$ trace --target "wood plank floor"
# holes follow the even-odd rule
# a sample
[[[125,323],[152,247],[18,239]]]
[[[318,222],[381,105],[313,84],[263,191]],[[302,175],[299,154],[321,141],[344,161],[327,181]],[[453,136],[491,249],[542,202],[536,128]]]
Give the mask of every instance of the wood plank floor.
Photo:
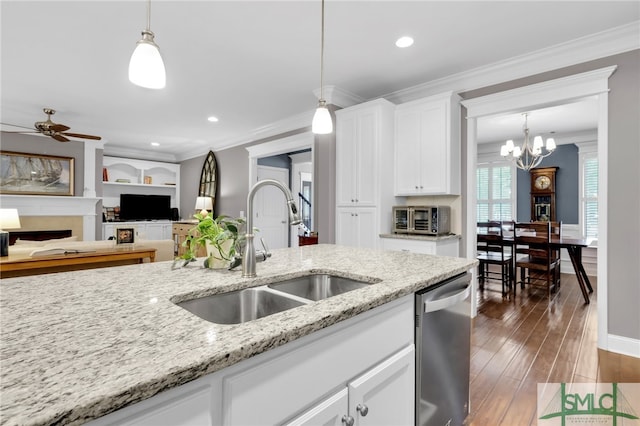
[[[502,298],[500,282],[491,282],[478,292],[478,316],[473,319],[471,355],[471,412],[465,424],[474,426],[493,425],[523,426],[536,425],[537,393],[537,384],[547,382],[605,382],[640,382],[640,359],[604,351],[597,349],[597,296],[595,292],[591,295],[591,304],[585,305],[574,275],[562,274],[560,292],[549,302],[545,291],[541,289],[518,289],[516,296]],[[596,277],[590,277],[594,290],[597,286]]]

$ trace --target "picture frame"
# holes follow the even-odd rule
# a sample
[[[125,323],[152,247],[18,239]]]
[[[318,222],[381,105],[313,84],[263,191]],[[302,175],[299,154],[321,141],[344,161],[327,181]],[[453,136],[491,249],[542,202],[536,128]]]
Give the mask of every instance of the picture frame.
[[[126,244],[134,244],[135,240],[135,236],[136,232],[134,227],[117,227],[115,231],[116,243],[117,245]]]
[[[75,162],[73,157],[67,157],[5,151],[0,151],[0,194],[37,195],[64,196],[74,196],[74,176]]]

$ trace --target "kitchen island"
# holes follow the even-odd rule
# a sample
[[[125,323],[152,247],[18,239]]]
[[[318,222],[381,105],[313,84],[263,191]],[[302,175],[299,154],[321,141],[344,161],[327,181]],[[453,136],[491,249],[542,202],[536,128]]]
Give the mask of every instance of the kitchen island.
[[[476,260],[396,252],[387,252],[329,245],[312,245],[274,251],[271,259],[258,265],[258,278],[242,278],[239,270],[204,270],[201,261],[172,271],[171,261],[2,280],[0,299],[1,346],[0,424],[81,424],[182,386],[283,348],[368,313],[429,286],[473,268]],[[335,274],[372,282],[370,286],[241,324],[221,325],[205,321],[176,305],[180,301],[264,284],[315,273]]]

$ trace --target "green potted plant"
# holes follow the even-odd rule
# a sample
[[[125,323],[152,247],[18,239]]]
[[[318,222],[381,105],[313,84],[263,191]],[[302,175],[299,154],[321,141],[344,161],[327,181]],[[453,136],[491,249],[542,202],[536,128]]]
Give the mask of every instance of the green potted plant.
[[[215,219],[205,211],[193,215],[198,221],[196,226],[190,230],[189,235],[182,244],[186,249],[185,254],[179,258],[188,262],[196,259],[195,253],[200,246],[207,248],[207,259],[205,262],[205,267],[214,268],[224,268],[229,266],[229,263],[240,249],[241,242],[245,236],[239,232],[245,222],[244,218],[234,218],[224,215],[219,216]]]

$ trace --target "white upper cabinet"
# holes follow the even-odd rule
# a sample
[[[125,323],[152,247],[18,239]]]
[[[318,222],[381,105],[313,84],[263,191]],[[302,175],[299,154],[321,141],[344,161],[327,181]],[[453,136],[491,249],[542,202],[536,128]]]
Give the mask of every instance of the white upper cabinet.
[[[395,196],[460,194],[460,112],[459,97],[451,92],[398,105],[395,112]]]
[[[383,99],[379,99],[337,111],[336,140],[336,195],[337,206],[348,207],[360,206],[365,207],[377,206],[385,193],[386,175],[392,176],[390,167],[384,167],[385,159],[387,161],[393,136],[393,104]]]

